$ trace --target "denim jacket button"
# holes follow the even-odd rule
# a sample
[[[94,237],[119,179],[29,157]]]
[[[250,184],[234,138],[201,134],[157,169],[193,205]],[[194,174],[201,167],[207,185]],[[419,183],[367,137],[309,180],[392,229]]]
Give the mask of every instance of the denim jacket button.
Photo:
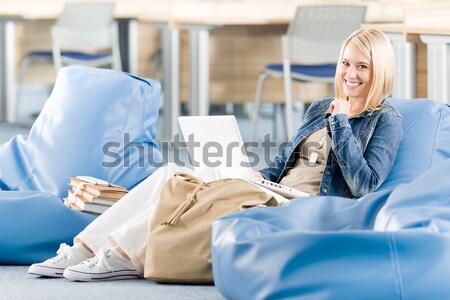
[[[327,171],[325,172],[326,176],[330,176],[331,174],[331,172],[329,171]]]
[[[327,193],[327,189],[326,188],[322,188],[322,192],[326,194]]]

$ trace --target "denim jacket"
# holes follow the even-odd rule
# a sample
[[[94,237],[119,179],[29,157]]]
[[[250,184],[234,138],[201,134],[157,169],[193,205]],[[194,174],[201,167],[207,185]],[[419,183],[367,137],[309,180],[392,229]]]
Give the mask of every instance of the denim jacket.
[[[365,112],[349,118],[344,113],[333,116],[327,114],[329,106],[334,98],[326,98],[314,102],[307,111],[298,130],[290,142],[274,160],[270,165],[260,171],[264,178],[278,183],[295,164],[294,152],[299,144],[312,133],[326,126],[332,142],[331,149],[329,153],[320,186],[319,195],[329,195],[350,198],[358,198],[378,188],[388,176],[396,157],[402,135],[402,118],[398,111],[383,102],[382,108]]]

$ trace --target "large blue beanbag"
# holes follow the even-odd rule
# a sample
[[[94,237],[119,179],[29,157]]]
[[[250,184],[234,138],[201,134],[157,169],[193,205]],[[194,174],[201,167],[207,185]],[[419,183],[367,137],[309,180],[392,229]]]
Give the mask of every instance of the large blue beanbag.
[[[49,193],[37,192],[26,192],[4,191],[0,193],[0,264],[30,264],[34,262],[42,261],[50,257],[54,256],[59,244],[63,242],[71,244],[74,236],[84,229],[88,224],[94,220],[94,215],[83,213],[69,209],[64,205],[59,197]]]
[[[104,179],[129,188],[145,178],[156,168],[152,161],[162,161],[154,140],[159,108],[160,84],[156,81],[134,77],[121,72],[77,66],[63,68],[59,73],[54,89],[28,136],[16,136],[4,145],[0,146],[0,186],[2,190],[35,191],[49,192],[61,197],[67,195],[68,176],[88,175]],[[139,151],[137,144],[146,151]],[[131,152],[125,157],[127,149]]]
[[[388,99],[388,103],[392,105],[400,112],[403,117],[403,137],[398,152],[396,160],[388,177],[378,190],[391,189],[401,183],[409,182],[413,180],[435,165],[450,157],[450,107],[436,101],[424,99],[405,100],[403,99]]]
[[[379,190],[361,198],[357,201],[336,197],[321,197],[299,198],[280,208],[256,208],[225,217],[213,223],[212,232],[212,252],[213,270],[216,287],[228,299],[445,299],[450,295],[450,287],[447,283],[447,275],[450,269],[450,175],[450,110],[447,106],[428,100],[403,101],[394,99],[390,102],[400,110],[404,118],[404,135],[394,167],[387,181]]]
[[[16,136],[0,147],[0,263],[32,263],[53,256],[60,242],[71,242],[73,237],[95,218],[92,216],[66,209],[61,198],[67,195],[69,177],[84,175],[100,178],[126,187],[131,188],[150,175],[162,161],[155,139],[160,99],[160,84],[153,80],[140,78],[121,72],[77,66],[72,66],[63,69],[59,72],[54,89],[28,136]]]

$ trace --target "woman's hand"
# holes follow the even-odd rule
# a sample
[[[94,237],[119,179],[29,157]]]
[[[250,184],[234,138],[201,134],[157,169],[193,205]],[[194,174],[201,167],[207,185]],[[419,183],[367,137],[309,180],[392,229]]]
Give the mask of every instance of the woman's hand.
[[[255,178],[259,178],[264,179],[264,178],[260,172],[256,171],[253,170],[253,175]]]
[[[330,112],[333,116],[339,114],[346,114],[348,117],[349,115],[351,110],[351,106],[350,102],[344,99],[340,98],[335,98],[330,104]]]

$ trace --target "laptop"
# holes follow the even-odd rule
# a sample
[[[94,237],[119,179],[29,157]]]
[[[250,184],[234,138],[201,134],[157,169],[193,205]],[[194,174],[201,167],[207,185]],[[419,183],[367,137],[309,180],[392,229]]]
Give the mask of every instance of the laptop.
[[[254,153],[246,152],[236,120],[233,115],[228,115],[224,116],[183,116],[178,118],[179,124],[184,139],[194,168],[221,168],[228,178],[240,178],[264,187],[286,198],[304,197],[310,195],[302,191],[276,183],[254,176],[251,164],[256,165],[255,160],[260,158]]]

